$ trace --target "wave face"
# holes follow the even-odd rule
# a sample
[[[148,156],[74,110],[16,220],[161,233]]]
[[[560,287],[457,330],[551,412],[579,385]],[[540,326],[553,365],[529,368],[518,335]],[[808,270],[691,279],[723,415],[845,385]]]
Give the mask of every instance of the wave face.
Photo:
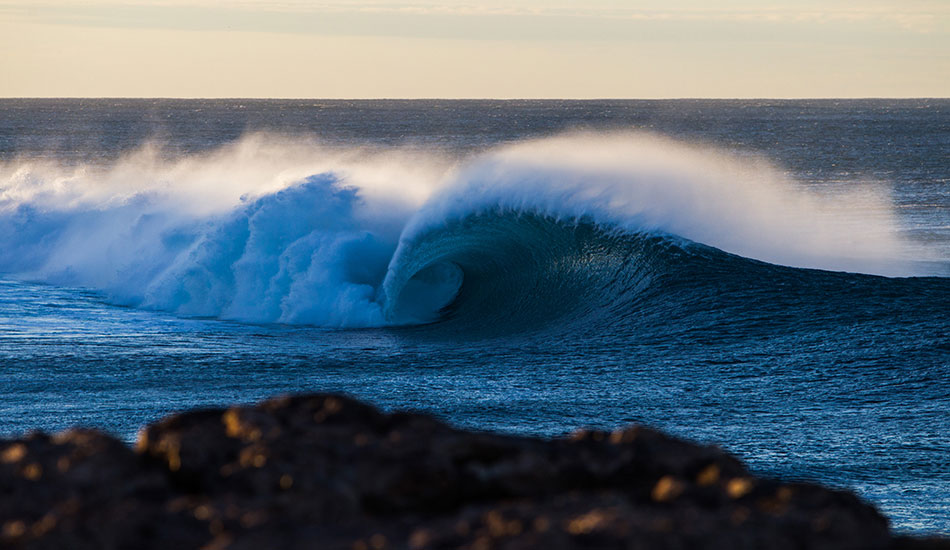
[[[0,166],[0,270],[18,278],[99,289],[113,302],[191,316],[338,327],[362,327],[442,322],[452,326],[527,327],[546,320],[584,318],[586,323],[631,315],[661,279],[665,281],[703,262],[704,277],[720,277],[722,271],[765,269],[753,260],[793,267],[899,276],[940,274],[945,258],[904,241],[885,187],[855,183],[829,194],[810,190],[760,160],[739,159],[718,151],[642,134],[574,134],[510,145],[465,158],[416,150],[345,150],[274,136],[254,135],[210,153],[169,161],[151,146],[108,165],[68,167],[33,161],[14,161]]]

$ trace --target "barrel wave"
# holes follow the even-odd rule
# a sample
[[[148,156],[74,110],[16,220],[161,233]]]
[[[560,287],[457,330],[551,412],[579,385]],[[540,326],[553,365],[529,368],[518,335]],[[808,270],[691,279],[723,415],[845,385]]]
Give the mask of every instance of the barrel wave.
[[[419,237],[402,251],[402,259],[385,283],[385,317],[393,324],[422,324],[426,334],[453,338],[459,335],[490,337],[503,335],[535,333],[545,340],[583,341],[589,339],[624,342],[649,340],[652,335],[667,341],[672,334],[694,332],[746,338],[786,338],[849,326],[860,318],[867,325],[892,323],[896,303],[913,303],[915,308],[903,314],[950,322],[943,305],[950,297],[943,277],[890,278],[863,274],[786,267],[746,258],[668,234],[652,232],[632,233],[598,225],[587,219],[565,221],[533,214],[497,213],[471,216]]]
[[[946,275],[946,257],[903,238],[884,185],[858,182],[829,194],[804,187],[761,159],[741,159],[713,149],[643,134],[573,134],[508,145],[459,158],[431,151],[340,151],[275,136],[255,135],[210,154],[170,160],[145,150],[106,166],[59,166],[21,160],[0,166],[0,271],[16,278],[97,289],[111,302],[191,316],[346,328],[417,325],[457,331],[524,331],[556,326],[601,330],[606,326],[635,326],[651,316],[674,316],[701,301],[735,291],[734,302],[748,310],[752,304],[783,303],[782,293],[765,300],[777,283],[804,293],[838,283],[849,289],[920,284],[852,274],[856,272],[890,276]],[[760,293],[739,296],[751,283]]]
[[[680,246],[671,239],[645,234],[613,234],[587,220],[563,221],[531,214],[501,214],[469,217],[421,237],[404,251],[405,258],[391,274],[385,285],[387,318],[400,323],[420,323],[438,321],[456,328],[509,331],[518,327],[540,328],[552,321],[566,323],[572,318],[602,316],[621,307],[628,307],[648,281],[667,248]]]

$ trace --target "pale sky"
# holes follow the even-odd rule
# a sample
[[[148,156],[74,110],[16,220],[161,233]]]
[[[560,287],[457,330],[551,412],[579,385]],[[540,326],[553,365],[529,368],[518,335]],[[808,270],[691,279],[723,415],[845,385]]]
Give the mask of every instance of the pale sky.
[[[399,1],[209,0],[0,0],[0,97],[105,97],[514,98],[825,97],[950,97],[950,0],[591,0],[576,3],[563,0]]]

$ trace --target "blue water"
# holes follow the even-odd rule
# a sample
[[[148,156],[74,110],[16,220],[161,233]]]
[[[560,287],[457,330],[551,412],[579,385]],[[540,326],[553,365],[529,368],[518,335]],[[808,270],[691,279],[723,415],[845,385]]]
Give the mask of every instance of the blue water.
[[[101,427],[131,441],[140,425],[186,407],[252,401],[287,391],[344,391],[385,407],[429,410],[460,426],[549,436],[588,426],[611,428],[637,421],[725,447],[761,473],[852,488],[878,505],[902,532],[950,532],[950,100],[780,101],[439,102],[361,101],[0,100],[0,436],[80,425]]]

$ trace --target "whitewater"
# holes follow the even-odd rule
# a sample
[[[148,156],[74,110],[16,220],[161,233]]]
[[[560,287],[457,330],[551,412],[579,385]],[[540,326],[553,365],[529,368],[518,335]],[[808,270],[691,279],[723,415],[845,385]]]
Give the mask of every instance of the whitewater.
[[[418,409],[467,428],[553,436],[582,427],[612,429],[635,421],[727,448],[761,474],[848,487],[878,505],[902,531],[950,533],[950,164],[950,100],[706,101],[594,101],[18,100],[0,99],[0,437],[86,424],[132,440],[138,427],[175,410],[256,400],[291,391],[341,391],[389,409]]]

